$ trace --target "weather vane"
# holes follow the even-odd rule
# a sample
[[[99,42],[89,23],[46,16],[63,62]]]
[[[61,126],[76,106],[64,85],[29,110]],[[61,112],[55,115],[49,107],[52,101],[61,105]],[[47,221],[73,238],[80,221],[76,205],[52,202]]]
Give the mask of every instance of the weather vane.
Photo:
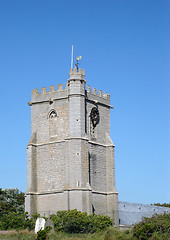
[[[75,65],[77,69],[77,73],[78,72],[79,66],[79,60],[83,57],[80,56],[78,57],[76,57],[76,61],[77,61]]]

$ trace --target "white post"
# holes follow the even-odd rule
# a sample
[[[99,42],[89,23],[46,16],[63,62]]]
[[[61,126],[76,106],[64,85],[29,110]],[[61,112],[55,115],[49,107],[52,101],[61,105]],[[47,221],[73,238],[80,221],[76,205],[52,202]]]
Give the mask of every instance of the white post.
[[[71,69],[73,69],[73,45],[72,43],[72,48],[71,61]]]

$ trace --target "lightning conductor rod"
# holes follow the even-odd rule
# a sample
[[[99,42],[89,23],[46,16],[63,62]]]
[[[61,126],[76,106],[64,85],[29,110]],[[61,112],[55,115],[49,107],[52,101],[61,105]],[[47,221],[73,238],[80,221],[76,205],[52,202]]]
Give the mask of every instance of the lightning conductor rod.
[[[71,60],[71,69],[73,69],[73,45],[72,43],[72,47]]]

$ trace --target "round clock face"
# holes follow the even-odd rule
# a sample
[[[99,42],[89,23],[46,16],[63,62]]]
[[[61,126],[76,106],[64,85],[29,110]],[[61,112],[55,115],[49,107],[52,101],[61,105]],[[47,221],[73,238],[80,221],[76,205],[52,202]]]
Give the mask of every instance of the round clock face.
[[[95,107],[93,108],[92,109],[90,115],[90,117],[94,128],[99,122],[99,112],[97,108]]]

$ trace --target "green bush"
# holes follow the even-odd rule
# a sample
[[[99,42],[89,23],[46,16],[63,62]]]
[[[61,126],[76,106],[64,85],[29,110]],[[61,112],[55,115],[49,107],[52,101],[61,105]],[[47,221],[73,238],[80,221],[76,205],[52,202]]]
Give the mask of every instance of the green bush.
[[[158,239],[164,240],[162,239],[168,239],[168,236],[170,236],[170,214],[165,213],[160,215],[155,215],[150,218],[144,218],[143,221],[133,226],[133,236],[140,240],[155,239],[155,240]]]
[[[50,231],[52,228],[51,226],[46,226],[44,230],[39,230],[37,233],[37,238],[35,239],[40,240],[46,240],[47,239],[47,235]]]
[[[17,229],[15,230],[27,229],[31,230],[34,229],[35,225],[35,220],[36,222],[37,215],[34,216],[30,219],[29,220],[28,213],[21,213],[11,212],[7,214],[3,214],[0,218],[0,230],[6,230]]]
[[[94,215],[96,214],[91,215],[87,215],[87,213],[85,212],[77,211],[75,208],[74,210],[66,211],[59,211],[55,214],[51,215],[51,218],[54,223],[55,229],[57,232],[60,231],[68,233],[95,233],[93,232],[104,230],[108,227],[112,225],[112,221],[110,218],[110,217],[102,215]]]
[[[20,192],[19,189],[8,189],[2,190],[0,187],[0,230],[19,229],[33,229],[35,220],[34,218],[30,219],[28,218],[28,214],[26,213],[24,213],[24,201],[25,201],[24,197],[24,193]]]
[[[24,202],[25,200],[24,195],[25,195],[24,193],[19,191],[19,189],[8,189],[2,190],[0,187],[0,213],[1,215],[5,213],[14,212],[24,213]]]

